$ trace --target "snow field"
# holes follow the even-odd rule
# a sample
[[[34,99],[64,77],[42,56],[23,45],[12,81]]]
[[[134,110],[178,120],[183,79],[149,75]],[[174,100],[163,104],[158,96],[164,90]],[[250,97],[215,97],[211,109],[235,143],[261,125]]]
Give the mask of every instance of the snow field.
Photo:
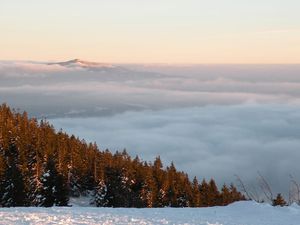
[[[237,202],[225,207],[197,208],[161,208],[147,209],[125,208],[107,208],[85,207],[64,207],[42,208],[35,208],[31,207],[27,208],[0,208],[0,224],[6,225],[21,224],[62,224],[66,225],[71,224],[101,224],[105,225],[114,224],[121,224],[142,225],[151,224],[155,225],[166,224],[186,224],[209,225],[300,225],[300,206],[294,205],[287,207],[273,207],[267,204],[260,204],[251,201],[247,202]]]

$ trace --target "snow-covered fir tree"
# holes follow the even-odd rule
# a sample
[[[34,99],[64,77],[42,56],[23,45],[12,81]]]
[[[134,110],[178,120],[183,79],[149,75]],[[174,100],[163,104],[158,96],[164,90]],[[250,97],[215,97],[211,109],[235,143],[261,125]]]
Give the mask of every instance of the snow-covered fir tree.
[[[66,184],[62,175],[58,173],[57,169],[56,169],[54,160],[52,158],[48,158],[46,162],[46,166],[45,167],[44,172],[41,177],[41,186],[40,190],[41,200],[41,206],[48,207],[50,207],[54,205],[61,206],[67,206],[68,204],[68,192]]]
[[[17,167],[17,166],[13,164],[8,166],[5,173],[5,179],[3,183],[3,192],[1,201],[1,205],[5,207],[24,206],[25,203],[26,205],[26,197],[24,185],[23,177],[20,171]]]
[[[11,139],[9,145],[8,149],[5,153],[5,157],[7,158],[7,162],[4,174],[4,178],[2,182],[2,188],[1,205],[5,207],[19,206],[23,206],[26,202],[26,196],[24,183],[24,179],[19,168],[18,161],[18,150],[16,146],[15,141],[14,139]]]
[[[92,205],[94,205],[98,207],[103,207],[107,206],[108,202],[107,195],[107,187],[104,181],[103,180],[99,180],[99,181],[95,188],[93,195]]]

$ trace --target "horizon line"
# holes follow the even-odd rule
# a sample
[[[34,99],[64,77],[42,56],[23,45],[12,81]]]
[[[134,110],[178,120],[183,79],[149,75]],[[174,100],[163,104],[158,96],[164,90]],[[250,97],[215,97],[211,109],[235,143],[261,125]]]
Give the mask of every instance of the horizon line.
[[[183,62],[116,62],[102,61],[96,60],[92,60],[80,58],[67,58],[69,59],[57,60],[46,60],[38,59],[40,60],[30,59],[0,59],[1,62],[25,62],[30,63],[37,62],[41,63],[54,62],[66,62],[74,60],[79,60],[88,62],[99,63],[115,64],[126,65],[180,65],[178,66],[193,65],[300,65],[300,62],[293,62],[289,63],[279,62],[266,63],[258,62],[210,62],[193,62],[189,63]]]

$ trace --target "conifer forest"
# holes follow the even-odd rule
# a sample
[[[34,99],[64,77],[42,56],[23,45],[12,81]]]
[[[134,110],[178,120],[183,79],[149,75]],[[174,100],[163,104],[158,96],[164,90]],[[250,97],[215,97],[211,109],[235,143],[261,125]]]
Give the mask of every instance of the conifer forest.
[[[196,178],[190,179],[186,172],[178,171],[173,163],[165,167],[158,155],[152,163],[141,160],[138,156],[132,158],[125,150],[113,153],[108,150],[100,150],[95,143],[88,143],[83,139],[66,133],[61,130],[57,131],[50,123],[44,120],[39,121],[34,118],[29,118],[26,112],[18,112],[3,103],[0,107],[0,207],[27,206],[40,206],[44,207],[59,206],[70,206],[69,199],[84,196],[91,196],[90,206],[103,207],[196,207],[223,206],[239,200],[246,200],[233,184],[224,184],[222,188],[218,188],[214,179],[207,180]]]

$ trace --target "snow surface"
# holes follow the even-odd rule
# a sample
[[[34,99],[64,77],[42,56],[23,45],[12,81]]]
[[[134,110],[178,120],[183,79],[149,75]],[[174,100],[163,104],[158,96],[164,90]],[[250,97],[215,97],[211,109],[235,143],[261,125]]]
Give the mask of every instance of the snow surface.
[[[300,225],[300,206],[294,205],[287,207],[273,207],[267,204],[260,204],[253,202],[237,202],[225,207],[197,208],[164,208],[146,209],[124,208],[107,208],[85,207],[64,207],[42,208],[0,208],[0,224],[6,225],[15,224],[156,224],[188,224],[211,225]]]

